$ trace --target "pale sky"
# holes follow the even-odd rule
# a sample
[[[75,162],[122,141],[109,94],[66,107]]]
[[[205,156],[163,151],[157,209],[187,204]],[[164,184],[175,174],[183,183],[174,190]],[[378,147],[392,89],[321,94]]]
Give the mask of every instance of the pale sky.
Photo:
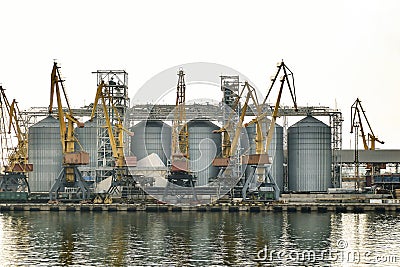
[[[343,134],[343,148],[350,148],[350,106],[358,96],[361,100],[376,136],[387,143],[377,146],[383,149],[400,149],[399,125],[400,45],[400,1],[196,1],[98,1],[0,1],[0,12],[1,41],[0,50],[0,82],[7,91],[8,99],[16,98],[22,108],[34,106],[49,106],[50,74],[54,58],[59,62],[72,105],[76,107],[91,103],[95,97],[96,77],[91,72],[101,69],[125,69],[129,74],[129,94],[131,98],[143,84],[156,74],[172,67],[194,62],[206,62],[222,64],[243,73],[265,94],[269,85],[269,77],[275,72],[275,64],[283,58],[295,75],[298,104],[313,106],[322,105],[340,109],[344,115]],[[290,99],[287,91],[282,102],[289,104]]]

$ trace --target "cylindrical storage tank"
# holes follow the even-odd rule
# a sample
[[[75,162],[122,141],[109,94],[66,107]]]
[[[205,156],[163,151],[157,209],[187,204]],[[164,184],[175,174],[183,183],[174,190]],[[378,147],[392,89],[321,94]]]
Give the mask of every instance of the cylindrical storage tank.
[[[29,173],[29,180],[30,190],[33,192],[48,192],[58,176],[62,168],[62,149],[59,125],[59,121],[51,116],[49,116],[35,124],[29,128],[28,143],[28,150],[29,160],[33,165],[33,171]]]
[[[272,163],[270,169],[271,167],[271,175],[275,180],[280,191],[283,191],[284,173],[284,168],[283,166],[284,162],[283,139],[283,127],[275,123],[275,128],[270,146],[268,150],[268,154],[271,159]],[[249,154],[256,154],[256,146],[255,142],[256,134],[256,124],[251,125],[246,127],[246,130],[250,146],[249,150]],[[246,171],[247,178],[251,172],[251,167],[247,166]],[[263,129],[264,134],[266,131],[266,129]],[[264,147],[265,145],[265,140],[264,141]]]
[[[89,153],[89,159],[90,161],[88,165],[84,165],[79,167],[85,180],[89,179],[93,180],[95,177],[95,170],[97,165],[98,151],[97,145],[98,139],[98,133],[97,131],[98,127],[97,122],[97,118],[95,118],[91,121],[86,121],[83,128],[75,127],[75,135],[79,142],[82,147],[82,149],[76,142],[75,147],[76,152],[82,150]],[[91,177],[85,177],[89,175]]]
[[[131,151],[137,158],[138,161],[144,158],[153,153],[157,154],[166,166],[170,159],[171,153],[171,126],[170,126],[159,120],[149,120],[147,121],[142,121],[132,127],[131,131],[133,131],[134,135],[131,139]]]
[[[332,161],[331,146],[331,131],[330,127],[312,116],[307,117],[288,128],[288,176],[289,190],[302,192],[309,191],[319,192],[326,191],[331,185],[331,165]]]
[[[219,169],[216,167],[212,166],[213,159],[219,155],[221,151],[221,135],[212,132],[221,128],[209,121],[203,120],[193,120],[188,123],[189,141],[189,153],[190,163],[189,168],[194,173],[197,178],[196,186],[202,186],[208,184],[209,181],[217,177]]]

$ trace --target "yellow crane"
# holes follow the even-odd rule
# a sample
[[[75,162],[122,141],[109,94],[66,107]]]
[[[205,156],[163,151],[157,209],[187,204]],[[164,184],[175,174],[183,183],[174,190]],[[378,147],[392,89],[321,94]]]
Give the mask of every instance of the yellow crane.
[[[172,127],[171,154],[171,166],[169,174],[167,176],[168,182],[165,193],[166,196],[170,183],[185,187],[195,187],[195,176],[190,172],[189,161],[189,141],[188,126],[186,120],[186,112],[185,108],[186,96],[186,91],[185,74],[182,68],[178,72],[178,78],[176,94],[176,100],[174,112],[174,118]],[[194,198],[196,198],[194,190],[193,189]]]
[[[60,137],[63,155],[63,168],[50,190],[50,201],[57,199],[60,191],[69,192],[79,199],[88,199],[90,196],[90,191],[77,166],[89,164],[89,154],[84,151],[75,151],[75,143],[80,145],[74,133],[74,124],[81,128],[85,125],[78,121],[73,115],[64,86],[64,81],[61,77],[60,68],[55,61],[51,73],[50,103],[48,111],[50,115],[53,113],[53,101],[54,95],[56,96],[58,117],[60,128]],[[64,96],[64,98],[67,105],[67,112],[63,111],[61,92]]]
[[[351,107],[351,128],[350,133],[355,133],[355,161],[354,159],[355,167],[355,180],[356,178],[355,185],[356,189],[360,188],[359,162],[358,139],[358,128],[360,131],[360,135],[362,138],[364,150],[375,150],[375,146],[376,142],[381,143],[379,144],[384,144],[384,142],[378,139],[375,135],[370,124],[366,115],[363,107],[358,97]],[[376,164],[373,163],[369,165],[371,169],[370,174],[374,175],[379,169]],[[363,117],[368,126],[370,132],[366,136],[362,120]]]
[[[12,148],[12,150],[7,152],[7,164],[4,168],[5,175],[1,175],[0,186],[0,191],[21,191],[23,192],[27,190],[29,195],[30,191],[26,173],[33,171],[33,165],[28,162],[28,151],[27,128],[25,124],[21,124],[20,113],[19,108],[15,99],[10,104],[5,93],[5,89],[0,85],[0,103],[3,115],[8,117],[8,132],[5,128],[6,124],[2,126],[2,132],[11,135],[11,133],[15,133],[17,141],[17,146]]]
[[[97,88],[95,100],[93,106],[90,120],[93,120],[96,114],[96,111],[99,100],[101,100],[102,108],[105,117],[105,121],[107,130],[109,137],[114,160],[115,168],[112,179],[111,187],[109,189],[107,193],[111,194],[118,191],[118,187],[130,183],[134,184],[135,182],[132,177],[129,173],[124,153],[124,149],[123,132],[125,132],[132,136],[134,134],[123,127],[123,123],[117,111],[114,106],[111,107],[116,114],[117,119],[117,123],[113,126],[110,119],[108,108],[106,104],[106,98],[110,98],[112,96],[103,94],[103,88],[105,88],[105,84],[104,81],[101,81]],[[107,195],[103,202],[107,204],[112,202],[111,196]],[[102,200],[98,197],[96,197],[95,202],[99,203]]]
[[[294,83],[294,79],[292,71],[287,67],[285,63],[282,61],[277,64],[277,71],[275,75],[270,78],[272,82],[265,98],[261,106],[266,106],[266,102],[281,71],[284,73],[280,78],[280,86],[274,108],[272,112],[271,121],[265,137],[264,139],[264,133],[262,132],[260,123],[264,121],[268,117],[269,112],[258,113],[255,119],[244,125],[247,126],[256,123],[259,130],[256,130],[256,154],[244,157],[243,163],[255,167],[257,172],[258,180],[258,184],[262,185],[265,181],[265,176],[268,175],[270,180],[274,180],[270,173],[265,171],[265,165],[270,164],[268,155],[268,151],[274,135],[276,121],[279,116],[278,112],[285,81],[288,86],[295,109],[297,112],[297,104]],[[270,181],[269,185],[274,188],[276,198],[279,194],[280,189],[278,189],[274,181]],[[246,199],[246,192],[248,184],[252,182],[249,178],[243,190],[243,195]],[[290,75],[292,77],[292,81],[288,80]],[[266,138],[265,145],[263,147],[263,142]],[[262,108],[258,108],[259,112]]]
[[[231,114],[230,118],[227,121],[226,125],[218,130],[214,131],[214,133],[223,133],[222,152],[221,157],[218,157],[213,160],[213,166],[220,167],[226,167],[229,165],[231,157],[235,155],[236,151],[239,141],[241,132],[243,127],[243,123],[249,104],[250,98],[258,109],[258,101],[255,89],[246,81],[241,92],[237,95],[232,109],[232,113],[234,113],[240,102],[240,98],[243,96],[243,92],[247,91],[246,97],[244,101],[243,107],[241,108],[240,113],[239,119],[236,125],[233,125],[232,118],[234,114]],[[231,130],[233,132],[233,136],[228,135]],[[263,141],[257,139],[256,142],[261,141],[261,145]],[[260,126],[258,122],[256,122],[257,126]],[[261,130],[258,127],[257,130]]]
[[[190,171],[189,158],[189,136],[188,127],[186,119],[186,111],[185,107],[186,97],[186,92],[185,73],[181,67],[177,73],[178,79],[176,90],[176,98],[172,128],[171,151],[171,165],[169,171],[166,176],[167,181],[162,200],[165,200],[170,193],[170,189],[172,189],[173,195],[171,196],[182,198],[190,197],[195,201],[197,201],[197,197],[195,188],[196,176]],[[191,187],[191,193],[186,193],[189,192],[183,188],[186,187]]]
[[[255,88],[246,81],[245,82],[241,90],[239,90],[238,94],[233,94],[233,101],[232,105],[229,105],[229,114],[227,114],[224,126],[217,130],[213,131],[215,133],[222,133],[222,151],[221,156],[214,158],[212,165],[219,168],[218,180],[221,186],[231,188],[231,196],[235,196],[237,188],[243,186],[242,179],[241,166],[243,162],[243,156],[241,157],[238,147],[243,128],[243,123],[249,107],[251,99],[256,109],[256,112],[259,112],[259,106],[258,99]],[[261,131],[261,127],[257,121],[256,123],[257,127],[257,131]],[[248,157],[244,160],[253,160]],[[257,139],[256,143],[263,141]],[[244,106],[240,107],[242,99],[243,105]]]
[[[354,128],[359,127],[361,136],[362,137],[363,145],[365,150],[375,150],[375,146],[376,142],[381,143],[379,144],[384,144],[384,141],[379,140],[375,135],[370,124],[363,108],[360,100],[357,98],[351,107],[351,119],[352,117],[351,125],[351,129],[350,133],[354,133]],[[364,119],[368,126],[370,132],[366,136],[362,122],[362,116]]]
[[[172,139],[171,162],[171,172],[189,172],[189,152],[188,127],[186,121],[185,101],[186,99],[186,86],[184,77],[185,73],[181,68],[178,73],[178,81],[176,95],[176,103],[174,111],[174,117],[172,133]]]
[[[234,116],[239,106],[240,100],[243,94],[244,90],[241,90],[240,94],[239,95],[235,94],[232,92],[234,99],[233,103],[232,104],[229,109],[230,113],[227,120],[225,125],[219,129],[212,132],[215,133],[221,133],[222,135],[222,146],[221,157],[214,160],[213,163],[214,166],[219,166],[217,165],[222,164],[222,166],[227,166],[228,164],[229,159],[232,155],[232,146],[231,137],[229,133],[232,133],[234,128],[233,116]]]
[[[272,114],[269,128],[267,132],[265,147],[261,149],[261,153],[267,153],[271,143],[275,129],[276,120],[279,116],[278,112],[284,85],[286,81],[288,86],[294,106],[297,111],[297,104],[295,91],[294,86],[294,81],[293,74],[283,61],[277,64],[278,69],[275,75],[270,78],[272,82],[267,94],[261,106],[265,106],[266,102],[281,71],[283,71],[283,74],[280,79],[281,84]],[[263,112],[265,113],[259,114],[255,119],[244,125],[247,126],[264,120],[268,117],[268,112]],[[265,137],[261,136],[258,136],[258,139],[262,140]],[[292,76],[292,82],[289,81],[289,76]],[[257,135],[262,133],[261,132],[257,132]],[[291,85],[293,85],[293,91]],[[260,151],[260,147],[258,150]]]

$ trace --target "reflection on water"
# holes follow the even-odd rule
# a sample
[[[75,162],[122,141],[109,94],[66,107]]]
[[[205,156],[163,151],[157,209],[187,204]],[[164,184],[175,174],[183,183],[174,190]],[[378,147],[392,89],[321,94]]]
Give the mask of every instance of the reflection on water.
[[[306,265],[345,266],[362,266],[379,262],[379,266],[395,266],[400,264],[400,217],[396,214],[381,214],[369,213],[365,214],[307,213],[189,213],[147,213],[143,212],[125,213],[13,212],[0,214],[0,266],[10,265],[23,266],[33,265],[54,266],[108,266],[165,265],[206,266],[237,265],[302,266]]]

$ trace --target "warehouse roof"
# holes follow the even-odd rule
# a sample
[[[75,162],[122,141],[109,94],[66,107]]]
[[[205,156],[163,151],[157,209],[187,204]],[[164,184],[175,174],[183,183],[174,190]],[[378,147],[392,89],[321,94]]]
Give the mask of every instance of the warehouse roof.
[[[362,163],[400,163],[400,150],[394,149],[379,149],[375,150],[358,150],[359,156],[359,162]],[[355,159],[355,150],[352,150],[339,150],[340,161],[344,163],[354,163]]]

